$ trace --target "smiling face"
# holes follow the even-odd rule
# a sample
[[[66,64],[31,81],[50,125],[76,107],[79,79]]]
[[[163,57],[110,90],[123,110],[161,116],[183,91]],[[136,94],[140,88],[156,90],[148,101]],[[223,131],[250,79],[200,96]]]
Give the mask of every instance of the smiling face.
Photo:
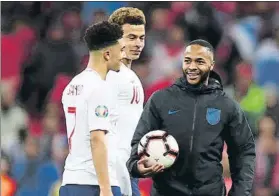
[[[124,33],[123,35],[123,39],[125,46],[125,51],[127,58],[131,60],[135,60],[139,58],[142,51],[144,47],[145,43],[145,26],[144,24],[140,25],[124,24],[122,27]]]
[[[125,52],[125,46],[123,40],[124,39],[119,39],[117,43],[110,47],[106,50],[105,51],[106,58],[108,62],[108,69],[114,71],[119,71],[121,64],[121,60],[126,57]]]
[[[194,85],[198,85],[201,83],[207,82],[209,75],[210,71],[213,70],[214,64],[213,57],[213,53],[206,47],[205,47],[198,45],[191,45],[186,48],[184,55],[183,66],[183,71],[189,84]]]

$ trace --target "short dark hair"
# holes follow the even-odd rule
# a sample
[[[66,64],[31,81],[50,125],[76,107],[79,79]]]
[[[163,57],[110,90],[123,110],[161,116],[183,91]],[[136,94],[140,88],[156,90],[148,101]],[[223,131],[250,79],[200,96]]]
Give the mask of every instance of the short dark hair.
[[[123,7],[118,9],[112,13],[108,20],[109,22],[113,22],[118,24],[122,26],[122,25],[126,24],[137,25],[145,25],[146,23],[145,15],[144,14],[140,9],[131,7]]]
[[[84,38],[85,41],[87,46],[90,51],[95,50],[99,50],[106,47],[113,45],[117,43],[118,39],[122,38],[123,34],[123,32],[122,27],[115,23],[111,23],[107,21],[103,21],[98,23],[97,23],[88,27],[85,33]]]
[[[198,39],[196,40],[194,40],[190,42],[187,46],[187,47],[191,45],[199,45],[207,48],[211,51],[210,52],[214,53],[214,49],[212,45],[208,42],[206,40]]]

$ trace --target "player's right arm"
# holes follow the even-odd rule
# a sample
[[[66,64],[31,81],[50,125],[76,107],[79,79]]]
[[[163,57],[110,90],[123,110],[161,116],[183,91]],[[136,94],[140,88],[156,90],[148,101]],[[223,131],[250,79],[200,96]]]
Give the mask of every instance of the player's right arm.
[[[140,119],[137,126],[131,142],[132,149],[130,157],[128,161],[127,162],[127,167],[131,175],[136,178],[147,177],[147,175],[161,170],[162,166],[157,164],[151,167],[146,168],[144,165],[145,160],[141,159],[142,160],[138,160],[141,158],[139,157],[137,151],[139,143],[142,137],[147,133],[151,131],[160,129],[162,120],[161,119],[157,107],[156,109],[155,101],[154,99],[158,96],[157,92],[150,97],[145,106]]]
[[[90,139],[91,147],[93,162],[101,192],[105,195],[111,195],[111,187],[109,178],[108,165],[108,157],[107,146],[105,142],[105,134],[109,131],[110,127],[109,114],[110,113],[108,105],[106,102],[106,94],[102,91],[94,92],[90,97],[88,101],[88,119],[90,135]]]

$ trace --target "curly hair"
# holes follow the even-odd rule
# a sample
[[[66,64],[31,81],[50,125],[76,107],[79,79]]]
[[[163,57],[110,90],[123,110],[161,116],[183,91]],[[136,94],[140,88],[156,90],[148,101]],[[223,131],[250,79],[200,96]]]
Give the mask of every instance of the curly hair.
[[[146,23],[146,21],[144,13],[140,10],[136,8],[130,7],[123,7],[118,9],[112,13],[108,20],[110,22],[116,23],[121,26],[125,24],[140,25],[145,25]]]
[[[85,31],[84,39],[88,48],[90,51],[95,50],[99,50],[117,43],[118,39],[119,39],[123,36],[123,32],[122,27],[115,23],[111,23],[107,21],[103,21],[99,23],[97,23],[87,28],[86,33]]]

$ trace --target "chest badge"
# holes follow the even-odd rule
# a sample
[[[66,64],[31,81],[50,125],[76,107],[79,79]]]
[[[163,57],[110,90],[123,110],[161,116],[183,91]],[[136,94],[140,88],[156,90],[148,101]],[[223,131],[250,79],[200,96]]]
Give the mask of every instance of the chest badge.
[[[219,123],[221,115],[221,110],[213,108],[207,108],[206,118],[207,122],[211,125],[215,125]]]

